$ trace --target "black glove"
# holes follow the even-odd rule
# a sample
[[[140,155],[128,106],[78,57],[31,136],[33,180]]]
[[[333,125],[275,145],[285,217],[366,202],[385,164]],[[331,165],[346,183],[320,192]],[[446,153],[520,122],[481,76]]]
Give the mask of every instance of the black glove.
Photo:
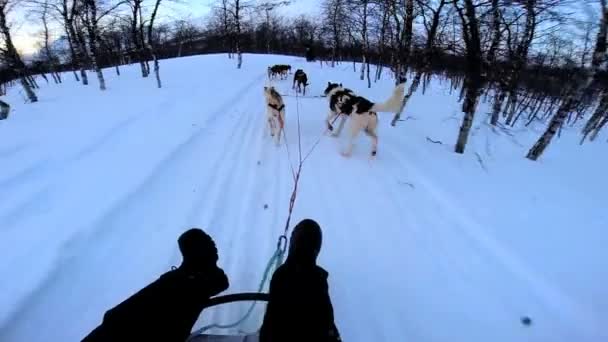
[[[216,266],[210,269],[204,273],[205,286],[207,287],[207,293],[210,298],[226,290],[229,286],[229,282],[227,277],[222,269]]]

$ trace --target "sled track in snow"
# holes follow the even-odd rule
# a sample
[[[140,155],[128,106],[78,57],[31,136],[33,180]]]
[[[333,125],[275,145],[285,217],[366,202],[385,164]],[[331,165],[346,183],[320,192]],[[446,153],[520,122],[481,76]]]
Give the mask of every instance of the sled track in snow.
[[[11,331],[19,331],[19,325],[24,323],[22,318],[31,310],[44,307],[45,298],[53,298],[46,293],[62,286],[67,279],[89,268],[89,261],[93,264],[99,259],[92,255],[93,260],[89,260],[88,246],[101,243],[114,235],[133,235],[137,232],[146,234],[145,229],[135,228],[130,232],[125,232],[120,221],[120,217],[137,215],[135,210],[129,214],[131,204],[146,200],[148,189],[158,183],[163,183],[162,178],[169,175],[183,172],[175,165],[202,160],[207,165],[222,166],[227,169],[233,169],[232,164],[225,162],[233,157],[231,152],[224,151],[224,147],[242,147],[238,160],[243,158],[246,144],[235,138],[243,135],[246,129],[250,136],[255,129],[254,122],[263,122],[262,107],[256,112],[251,107],[251,102],[262,97],[261,90],[255,87],[263,80],[263,74],[236,91],[235,95],[218,106],[200,128],[195,131],[191,136],[170,150],[142,180],[140,184],[129,192],[113,206],[102,213],[87,226],[92,227],[87,230],[83,227],[79,232],[64,243],[63,252],[56,260],[44,279],[39,282],[40,285],[22,300],[10,317],[0,329],[0,336],[11,336]],[[213,202],[213,194],[205,194],[204,188],[201,192],[201,199],[189,210],[191,214],[200,211],[201,206]],[[221,127],[221,131],[231,132],[227,139],[218,134],[205,135],[224,123],[229,127]],[[201,151],[215,151],[215,162],[209,160],[208,156],[201,156]],[[185,227],[172,227],[172,242]],[[228,114],[234,107],[245,107],[241,110],[236,110],[240,115]],[[219,137],[219,141],[206,142],[211,137]],[[117,246],[107,246],[106,251],[114,251]],[[231,181],[227,175],[222,181],[226,184]],[[114,139],[120,139],[120,133],[113,134]],[[188,172],[196,174],[196,169],[192,168]],[[217,183],[216,179],[211,179],[209,184]],[[174,250],[171,242],[167,247]],[[180,259],[170,261],[173,265]],[[153,120],[152,116],[145,120]],[[248,100],[242,105],[244,99]]]

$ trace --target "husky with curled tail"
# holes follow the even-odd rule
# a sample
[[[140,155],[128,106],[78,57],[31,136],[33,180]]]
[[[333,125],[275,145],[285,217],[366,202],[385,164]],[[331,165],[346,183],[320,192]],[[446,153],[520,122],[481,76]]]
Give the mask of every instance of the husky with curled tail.
[[[274,87],[270,86],[264,86],[264,93],[266,105],[266,110],[268,125],[272,137],[275,137],[277,146],[280,145],[280,139],[283,132],[285,120],[285,105],[283,100],[280,94],[276,91]]]
[[[333,131],[332,136],[336,137],[339,136],[347,118],[350,118],[350,132],[349,141],[346,149],[342,151],[342,155],[348,157],[352,154],[355,139],[362,130],[372,139],[372,148],[371,155],[375,156],[377,153],[378,140],[377,129],[378,121],[377,112],[388,112],[395,113],[399,111],[403,103],[403,95],[405,83],[400,84],[394,89],[390,98],[383,102],[379,103],[374,103],[360,96],[357,96],[352,90],[345,88],[340,84],[328,82],[327,87],[323,93],[328,97],[330,111],[326,121],[328,130]],[[338,115],[343,115],[336,131],[332,124]]]

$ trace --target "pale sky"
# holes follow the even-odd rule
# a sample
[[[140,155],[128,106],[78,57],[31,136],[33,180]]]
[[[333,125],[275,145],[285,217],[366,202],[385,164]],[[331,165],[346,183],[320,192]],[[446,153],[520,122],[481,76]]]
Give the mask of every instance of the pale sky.
[[[218,0],[162,0],[158,21],[171,21],[179,19],[189,19],[200,25],[204,23],[204,19],[211,9]],[[31,54],[37,51],[36,43],[40,40],[38,33],[41,29],[37,19],[22,9],[9,14],[9,21],[14,42],[20,52],[26,54]],[[291,0],[292,4],[277,10],[284,15],[293,16],[302,14],[311,15],[317,15],[320,11],[319,7],[322,0]],[[572,11],[580,13],[581,18],[588,18],[598,9],[597,5],[590,5],[585,1],[581,1],[579,5],[573,8]],[[57,28],[53,35],[55,39],[63,35],[61,30]],[[152,6],[153,1],[147,0],[143,3]],[[250,0],[255,3],[260,3],[265,0]],[[119,0],[110,0],[111,4]]]
[[[38,49],[36,44],[40,39],[37,34],[40,30],[40,24],[37,23],[37,18],[27,14],[26,10],[18,10],[8,16],[11,23],[11,30],[14,42],[18,50],[24,54],[34,54]],[[214,0],[176,0],[170,1],[164,0],[161,4],[159,11],[159,21],[170,21],[178,19],[191,19],[202,22],[213,6],[218,1]],[[321,0],[292,0],[292,4],[278,10],[285,15],[316,14]],[[55,29],[55,39],[63,35],[60,29]],[[262,0],[253,0],[253,1],[261,4]],[[146,2],[153,3],[151,0]],[[110,1],[115,3],[115,0]]]

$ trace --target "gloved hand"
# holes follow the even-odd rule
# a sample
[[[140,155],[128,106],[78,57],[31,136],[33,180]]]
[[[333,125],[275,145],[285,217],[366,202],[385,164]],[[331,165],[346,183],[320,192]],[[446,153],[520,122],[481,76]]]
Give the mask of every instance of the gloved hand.
[[[207,289],[207,293],[210,298],[224,291],[229,288],[229,283],[228,279],[226,275],[222,269],[216,266],[206,271],[204,276]]]

